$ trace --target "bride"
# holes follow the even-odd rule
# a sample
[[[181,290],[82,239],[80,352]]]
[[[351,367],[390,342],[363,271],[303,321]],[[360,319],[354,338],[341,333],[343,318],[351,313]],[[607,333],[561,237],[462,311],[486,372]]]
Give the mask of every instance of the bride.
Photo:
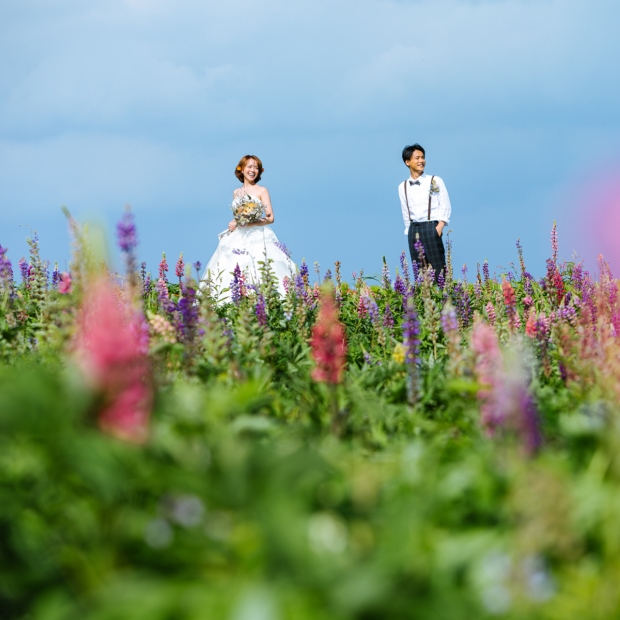
[[[232,212],[237,214],[228,224],[228,229],[219,235],[220,239],[217,249],[209,261],[202,277],[200,286],[201,290],[212,289],[220,301],[229,301],[230,297],[229,289],[233,278],[233,272],[238,265],[246,284],[258,284],[260,280],[260,261],[270,261],[270,267],[277,279],[278,292],[283,296],[285,292],[283,281],[285,277],[292,278],[296,272],[296,268],[285,245],[279,242],[275,234],[269,225],[275,221],[268,189],[258,184],[264,171],[261,160],[254,155],[245,155],[239,162],[235,170],[235,176],[244,184],[233,192]],[[262,212],[259,219],[245,223],[244,218],[239,215],[241,207],[257,205]]]

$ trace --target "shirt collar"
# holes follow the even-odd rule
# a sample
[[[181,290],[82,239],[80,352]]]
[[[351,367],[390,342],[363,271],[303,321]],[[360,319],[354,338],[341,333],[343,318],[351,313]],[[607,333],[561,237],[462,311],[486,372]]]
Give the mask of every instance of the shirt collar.
[[[409,182],[413,182],[415,184],[416,181],[419,181],[421,185],[422,183],[425,179],[428,176],[424,173],[421,175],[416,179],[414,179],[410,176],[407,181]]]

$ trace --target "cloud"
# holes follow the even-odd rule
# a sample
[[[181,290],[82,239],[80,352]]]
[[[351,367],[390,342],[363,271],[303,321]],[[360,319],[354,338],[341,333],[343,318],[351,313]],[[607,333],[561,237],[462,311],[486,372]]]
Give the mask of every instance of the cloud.
[[[243,132],[256,123],[268,131],[316,131],[317,126],[331,129],[371,122],[385,127],[385,118],[400,122],[411,116],[410,102],[415,102],[416,113],[433,121],[449,123],[503,121],[535,111],[542,123],[568,116],[597,104],[600,114],[613,115],[620,98],[617,86],[597,77],[601,71],[613,72],[613,56],[601,41],[612,35],[611,20],[600,21],[596,30],[584,26],[592,10],[583,0],[571,0],[560,7],[550,0],[535,3],[512,0],[478,3],[448,0],[399,3],[371,0],[335,3],[322,0],[300,3],[267,0],[259,6],[248,0],[233,3],[117,0],[91,3],[88,8],[67,0],[52,16],[47,10],[45,21],[20,13],[12,18],[11,31],[37,37],[27,70],[12,74],[8,53],[0,66],[7,69],[0,106],[0,133],[13,138],[60,133],[78,128],[88,130],[118,129],[152,135],[159,132],[208,136],[219,131]],[[606,2],[607,13],[620,13]]]

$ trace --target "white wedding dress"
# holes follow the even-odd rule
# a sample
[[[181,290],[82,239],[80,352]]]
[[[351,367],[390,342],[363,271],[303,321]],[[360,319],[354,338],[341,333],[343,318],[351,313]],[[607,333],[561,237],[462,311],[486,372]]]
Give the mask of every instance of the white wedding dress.
[[[270,260],[270,267],[277,279],[277,289],[281,296],[285,296],[285,291],[283,281],[285,277],[292,279],[297,269],[295,264],[291,259],[285,245],[280,243],[269,225],[261,226],[239,226],[233,231],[220,234],[220,239],[217,249],[209,261],[201,278],[200,289],[204,291],[209,287],[216,298],[221,302],[230,302],[230,294],[229,290],[233,277],[233,272],[238,264],[244,276],[245,284],[260,284],[260,261]]]

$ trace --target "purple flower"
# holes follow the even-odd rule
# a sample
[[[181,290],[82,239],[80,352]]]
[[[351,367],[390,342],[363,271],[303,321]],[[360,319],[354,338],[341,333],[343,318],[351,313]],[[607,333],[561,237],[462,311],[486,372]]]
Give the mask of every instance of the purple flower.
[[[405,281],[400,277],[400,274],[397,274],[394,283],[394,289],[400,296],[404,298],[407,293],[407,285]]]
[[[454,287],[453,292],[453,300],[455,304],[458,318],[462,328],[466,328],[470,323],[473,315],[473,310],[471,306],[469,294],[467,288],[464,287],[462,283],[458,282]]]
[[[568,323],[571,327],[575,328],[577,325],[577,312],[573,306],[567,306],[559,309],[558,314],[558,319],[562,320]]]
[[[57,288],[60,280],[60,273],[58,269],[58,265],[56,263],[53,271],[52,274],[52,286],[55,290]]]
[[[233,248],[232,252],[236,255],[241,255],[248,254],[248,252],[246,250],[237,248]]]
[[[13,283],[13,271],[11,262],[6,255],[8,250],[0,245],[0,279],[6,288],[11,288]]]
[[[403,325],[403,342],[405,349],[405,361],[408,371],[408,380],[407,384],[408,400],[412,406],[417,400],[417,380],[420,349],[420,323],[414,306],[412,297],[408,298]]]
[[[332,273],[330,269],[327,269],[324,276],[324,282],[331,282],[332,280]]]
[[[409,287],[410,282],[409,267],[407,259],[405,251],[401,251],[400,262],[401,268],[403,275],[404,280],[407,290]]]
[[[437,278],[437,284],[440,289],[443,290],[445,286],[445,282],[444,271],[442,270],[439,274]]]
[[[30,273],[29,266],[25,258],[23,256],[18,262],[18,264],[23,282],[26,284],[26,288],[29,288],[29,277]]]
[[[246,290],[244,278],[238,263],[233,271],[233,280],[231,281],[230,288],[231,298],[234,304],[238,304],[242,297],[245,296]]]
[[[309,274],[309,270],[304,258],[301,263],[300,270],[300,274],[307,285],[308,282]]]
[[[275,244],[278,249],[279,249],[290,259],[292,255],[291,252],[283,242],[277,241],[276,240]]]
[[[192,266],[193,268],[196,272],[197,280],[201,279],[200,278],[200,273],[202,265],[200,261],[196,261]]]
[[[145,275],[145,277],[143,281],[143,296],[146,297],[150,294],[152,286],[152,283],[150,273]]]
[[[120,249],[127,254],[132,254],[137,247],[137,235],[133,215],[128,207],[121,220],[117,225],[117,237]]]
[[[416,240],[414,244],[414,248],[418,256],[417,260],[418,264],[425,264],[425,252],[424,247],[422,243],[419,238],[419,236],[416,232]]]
[[[382,285],[385,291],[391,290],[391,280],[389,271],[387,263],[385,257],[383,257],[382,276]]]
[[[463,264],[463,266],[461,270],[461,272],[463,276],[463,280],[466,285],[467,283],[467,278],[468,268],[466,264]]]
[[[413,281],[414,284],[418,282],[419,276],[419,265],[417,261],[413,261],[412,263]]]
[[[197,327],[199,315],[199,309],[196,300],[196,292],[194,288],[186,282],[181,282],[180,287],[182,293],[177,305],[180,317],[180,335],[182,340],[186,342],[192,342],[197,332]]]
[[[267,317],[265,303],[265,299],[262,293],[258,293],[255,309],[255,314],[257,318],[259,324],[263,327],[267,325]]]
[[[380,315],[377,303],[370,295],[365,295],[364,300],[365,306],[367,310],[372,323],[376,326],[380,324]]]
[[[305,293],[305,286],[303,277],[301,273],[297,273],[294,277],[295,290],[298,297],[303,298]]]
[[[483,266],[483,271],[484,283],[487,284],[490,282],[490,278],[488,260],[485,260]]]
[[[447,304],[448,308],[441,315],[441,321],[443,332],[446,334],[454,333],[458,331],[458,323],[455,309],[451,304]]]
[[[384,313],[383,322],[383,327],[390,328],[394,327],[394,319],[393,314],[389,305],[390,304],[386,302]]]

